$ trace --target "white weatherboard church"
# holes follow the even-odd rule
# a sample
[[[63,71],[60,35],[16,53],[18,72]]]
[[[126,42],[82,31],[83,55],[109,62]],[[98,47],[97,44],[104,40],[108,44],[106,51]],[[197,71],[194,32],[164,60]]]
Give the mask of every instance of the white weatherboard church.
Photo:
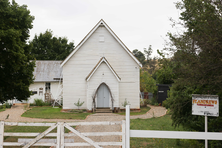
[[[141,64],[133,55],[130,51],[118,37],[104,21],[105,20],[100,20],[96,25],[86,36],[66,59],[60,65],[63,70],[63,109],[78,109],[74,104],[79,100],[85,103],[80,107],[89,111],[98,108],[108,108],[112,109],[117,108],[123,108],[122,105],[126,98],[130,104],[132,109],[140,109],[140,101],[139,97],[140,89],[140,70]]]

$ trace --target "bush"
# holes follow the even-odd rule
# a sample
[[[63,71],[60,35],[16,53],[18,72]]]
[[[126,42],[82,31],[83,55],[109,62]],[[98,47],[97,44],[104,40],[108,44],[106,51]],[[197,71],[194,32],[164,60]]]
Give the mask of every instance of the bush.
[[[154,98],[152,98],[148,100],[148,104],[153,105],[159,106],[157,105],[159,105],[156,99],[157,98],[152,97]]]
[[[51,105],[50,101],[49,103],[45,102],[41,99],[34,99],[34,103],[31,103],[30,106],[51,106]]]
[[[11,108],[12,104],[7,102],[5,104],[6,109],[7,108]]]

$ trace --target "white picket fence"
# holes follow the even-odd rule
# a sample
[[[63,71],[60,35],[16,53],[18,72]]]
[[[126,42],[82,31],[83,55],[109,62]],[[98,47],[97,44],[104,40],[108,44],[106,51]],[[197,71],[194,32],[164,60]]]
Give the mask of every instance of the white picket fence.
[[[173,131],[164,131],[146,130],[130,130],[130,107],[128,104],[126,107],[126,148],[130,148],[130,137],[143,138],[161,138],[178,139],[190,139],[207,140],[222,140],[222,133],[210,132],[191,132]],[[207,147],[207,145],[204,146]],[[148,122],[147,124],[149,124]]]
[[[54,146],[58,148],[62,148],[70,146],[93,146],[97,148],[101,148],[101,146],[108,146],[106,145],[113,146],[121,146],[125,148],[125,120],[121,121],[113,122],[78,122],[66,123],[62,122],[54,123],[27,123],[7,122],[1,121],[0,124],[0,148],[3,148],[3,146],[22,146],[23,148],[27,148],[31,146]],[[80,125],[122,125],[122,132],[97,132],[85,133],[81,133],[74,129],[72,126],[77,126]],[[10,126],[48,126],[49,128],[45,131],[42,133],[8,133],[4,132],[4,127],[5,125]],[[88,136],[110,136],[112,135],[117,135],[122,136],[122,142],[95,142],[91,140]],[[28,137],[37,137],[33,139],[24,139],[19,141],[21,142],[4,142],[4,136]],[[64,138],[66,137],[70,137],[73,136],[78,136],[87,142],[83,143],[74,143],[69,141]],[[70,129],[69,130],[73,133],[64,133],[64,128]],[[44,137],[56,137],[56,139],[42,139],[40,139]],[[57,133],[50,133],[50,132],[57,127]]]
[[[130,148],[130,137],[143,138],[160,138],[183,139],[187,139],[210,140],[222,140],[222,133],[210,132],[195,132],[173,131],[166,131],[144,130],[130,130],[130,107],[128,104],[126,107],[126,120],[113,122],[77,122],[67,123],[63,122],[53,123],[26,123],[8,122],[0,121],[0,148],[3,148],[3,146],[23,146],[23,148],[27,148],[31,146],[55,146],[58,148],[62,148],[70,146],[93,146],[97,148],[101,148],[103,146],[108,146],[106,145],[115,146],[122,146],[122,148]],[[122,132],[102,132],[80,133],[71,126],[77,126],[80,125],[122,125]],[[11,126],[48,126],[48,129],[42,133],[4,133],[4,125]],[[88,138],[88,136],[110,136],[113,135],[117,135],[122,136],[122,142],[95,142]],[[28,137],[35,137],[37,138],[27,140],[26,139],[21,142],[4,142],[4,136]],[[71,141],[67,141],[64,137],[70,137],[73,136],[78,136],[82,138],[82,139],[86,141],[85,143],[76,143]],[[47,140],[43,139],[40,139],[44,137],[55,137],[57,138]],[[64,133],[64,128],[68,129],[73,133]],[[50,133],[50,132],[57,127],[57,133]],[[207,145],[204,146],[207,147]]]

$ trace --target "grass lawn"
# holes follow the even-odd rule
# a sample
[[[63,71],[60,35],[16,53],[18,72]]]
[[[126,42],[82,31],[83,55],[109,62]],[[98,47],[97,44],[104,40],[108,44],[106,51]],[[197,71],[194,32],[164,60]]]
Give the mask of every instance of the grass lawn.
[[[150,107],[146,106],[148,107],[140,107],[140,111],[139,112],[137,111],[130,111],[130,115],[140,115],[144,114],[150,110]],[[125,111],[123,111],[119,113],[115,113],[121,115],[125,115]]]
[[[0,112],[5,111],[5,109],[0,109]]]
[[[33,108],[29,110],[22,114],[22,117],[38,118],[49,119],[85,119],[89,114],[93,114],[91,113],[69,113],[61,112],[61,108],[45,107],[33,107]]]
[[[130,144],[132,148],[142,148],[146,147],[161,148],[196,148],[200,147],[196,144],[195,140],[190,140],[180,139],[182,140],[176,139],[169,139],[149,138],[130,138]],[[181,127],[174,128],[172,125],[172,121],[170,117],[170,115],[164,115],[166,116],[156,118],[144,119],[131,119],[130,124],[130,129],[137,130],[155,130],[174,131],[183,131],[183,128]],[[191,144],[192,142],[192,146]]]

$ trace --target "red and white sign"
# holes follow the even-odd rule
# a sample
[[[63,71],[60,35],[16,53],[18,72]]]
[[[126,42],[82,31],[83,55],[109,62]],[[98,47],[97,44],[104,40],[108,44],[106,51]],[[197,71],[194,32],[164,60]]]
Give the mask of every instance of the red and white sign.
[[[211,116],[219,116],[219,99],[218,95],[192,95],[192,115],[202,115],[206,116],[204,115]]]

